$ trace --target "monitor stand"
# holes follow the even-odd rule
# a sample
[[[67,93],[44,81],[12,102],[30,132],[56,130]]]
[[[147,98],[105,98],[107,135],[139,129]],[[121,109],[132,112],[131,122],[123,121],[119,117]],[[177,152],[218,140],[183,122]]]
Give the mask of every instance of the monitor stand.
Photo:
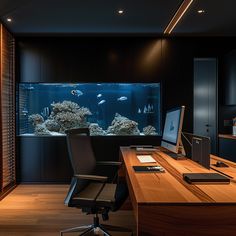
[[[173,152],[166,150],[168,151],[164,151],[164,153],[176,160],[184,160],[187,158],[185,156],[179,153],[177,154],[178,153],[173,153]]]
[[[181,138],[180,141],[178,149],[178,153],[175,153],[165,148],[163,149],[165,150],[162,150],[164,153],[176,160],[183,160],[187,159],[186,156],[184,148],[182,142]]]

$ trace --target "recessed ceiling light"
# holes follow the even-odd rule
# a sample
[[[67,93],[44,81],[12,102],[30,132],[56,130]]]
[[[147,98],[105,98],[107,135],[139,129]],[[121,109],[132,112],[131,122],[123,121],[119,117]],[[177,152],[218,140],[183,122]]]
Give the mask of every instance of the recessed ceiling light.
[[[119,11],[118,9],[118,14],[122,15],[124,12],[124,10],[120,9]]]
[[[201,14],[205,13],[205,10],[203,9],[201,9],[197,11],[200,15]]]
[[[7,22],[12,22],[12,19],[11,18],[7,18]]]

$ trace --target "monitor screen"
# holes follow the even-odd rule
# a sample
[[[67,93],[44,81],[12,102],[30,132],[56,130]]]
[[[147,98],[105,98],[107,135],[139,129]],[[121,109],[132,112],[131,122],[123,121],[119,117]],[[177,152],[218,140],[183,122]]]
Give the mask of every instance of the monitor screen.
[[[180,149],[182,126],[183,122],[184,112],[185,107],[183,106],[181,107],[180,107],[167,111],[166,116],[163,134],[161,145],[163,147],[175,153],[179,153]]]
[[[165,124],[164,128],[163,137],[162,139],[164,140],[172,143],[175,144],[177,143],[178,135],[179,126],[180,122],[181,109],[178,109],[174,110],[167,112],[166,117]]]

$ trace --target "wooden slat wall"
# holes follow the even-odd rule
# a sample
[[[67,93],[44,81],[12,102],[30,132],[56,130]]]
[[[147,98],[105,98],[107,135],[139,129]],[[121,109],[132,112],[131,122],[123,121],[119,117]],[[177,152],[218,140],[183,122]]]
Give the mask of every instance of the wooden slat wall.
[[[0,51],[0,83],[0,89],[1,93],[0,100],[0,139],[1,137],[0,150],[1,155],[0,158],[0,196],[5,194],[10,188],[14,187],[16,182],[15,165],[15,157],[16,153],[15,148],[15,61],[15,42],[13,36],[5,29],[3,25],[0,25],[0,44],[1,42]]]

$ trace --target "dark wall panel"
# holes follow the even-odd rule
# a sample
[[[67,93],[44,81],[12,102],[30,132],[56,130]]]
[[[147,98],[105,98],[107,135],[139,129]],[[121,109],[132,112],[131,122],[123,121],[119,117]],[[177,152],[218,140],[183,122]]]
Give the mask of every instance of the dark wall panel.
[[[224,101],[223,101],[225,105],[236,105],[236,50],[234,50],[224,56],[224,67],[223,71],[225,80],[223,93],[224,95]]]
[[[192,132],[193,128],[193,58],[214,57],[218,58],[219,64],[219,132],[225,129],[222,124],[226,114],[232,114],[222,101],[224,96],[221,86],[224,82],[224,76],[222,69],[224,62],[222,58],[229,52],[235,48],[235,38],[164,38],[127,36],[121,37],[104,36],[92,37],[29,37],[17,39],[17,78],[18,82],[130,82],[161,82],[162,86],[162,118],[167,110],[176,106],[185,105],[186,109],[184,123],[183,127],[184,131]],[[119,146],[139,143],[146,144],[160,144],[160,136],[154,140],[142,138],[138,139],[131,137],[123,139],[117,138],[112,138],[105,142],[104,139],[98,137],[94,145],[95,151],[99,159],[118,160],[118,154]],[[46,161],[48,157],[44,157],[43,165],[52,167],[52,163]],[[53,175],[46,173],[42,173],[46,178],[53,179]],[[60,176],[61,181],[64,178]],[[106,152],[104,156],[104,149]]]
[[[144,82],[159,81],[162,79],[161,40],[149,38],[150,39],[141,38],[137,39],[131,38],[107,38],[99,37],[97,38],[84,38],[74,39],[62,38],[20,39],[18,45],[19,67],[20,75],[19,80],[22,82],[76,82],[80,81],[87,82]]]

